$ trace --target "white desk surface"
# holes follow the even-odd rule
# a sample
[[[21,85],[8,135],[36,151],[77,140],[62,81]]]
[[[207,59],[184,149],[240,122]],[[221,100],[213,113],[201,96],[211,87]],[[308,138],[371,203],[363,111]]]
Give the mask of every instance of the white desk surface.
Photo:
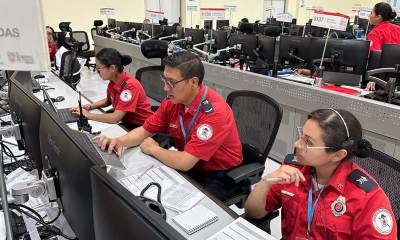
[[[234,213],[229,209],[230,213],[229,213],[206,195],[205,198],[198,203],[205,206],[214,212],[219,216],[219,220],[202,230],[191,235],[187,234],[171,221],[173,217],[179,214],[169,209],[166,209],[167,215],[167,222],[186,238],[195,240],[206,239],[233,221],[235,219],[230,214]],[[126,170],[110,169],[109,174],[118,180],[118,179],[143,171],[143,167],[150,165],[157,167],[163,164],[151,156],[142,153],[138,147],[126,149],[124,155],[122,158],[123,163],[127,168]],[[60,95],[64,96],[65,100],[58,103],[57,108],[63,108],[77,106],[78,95],[74,90],[69,87],[56,76],[47,74],[48,78],[47,86],[56,88],[53,90],[48,90],[50,97],[56,97]],[[102,129],[102,135],[113,137],[121,136],[127,132],[117,124],[110,124]],[[101,79],[91,79],[92,84],[79,84],[78,87],[82,93],[88,92],[87,88],[93,89],[93,86],[102,86],[100,81],[104,82]],[[90,92],[92,96],[99,96],[93,93],[95,92]],[[83,105],[86,101],[86,100],[82,98]],[[40,97],[44,94],[38,93]],[[91,123],[95,125],[98,123]],[[80,80],[84,82],[86,80]]]

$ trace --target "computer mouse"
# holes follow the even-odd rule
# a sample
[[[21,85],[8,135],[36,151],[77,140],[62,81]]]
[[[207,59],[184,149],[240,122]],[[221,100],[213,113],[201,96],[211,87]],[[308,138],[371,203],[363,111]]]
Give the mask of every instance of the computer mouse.
[[[60,102],[66,99],[62,96],[59,96],[55,98],[55,102]]]
[[[45,77],[45,76],[40,74],[35,76],[34,75],[34,79],[46,78]]]

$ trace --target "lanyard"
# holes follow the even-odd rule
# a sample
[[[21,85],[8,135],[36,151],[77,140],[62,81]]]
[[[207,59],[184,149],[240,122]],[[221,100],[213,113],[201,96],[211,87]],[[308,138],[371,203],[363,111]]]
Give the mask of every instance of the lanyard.
[[[207,94],[208,88],[209,87],[205,86],[205,91],[204,89],[203,95],[201,99],[191,120],[189,123],[188,128],[189,129],[185,130],[182,116],[180,115],[179,114],[179,119],[180,123],[181,131],[183,135],[185,142],[186,143],[188,136],[189,133],[198,114],[200,110],[202,100],[203,101],[204,101]]]
[[[317,197],[313,205],[312,202],[312,184],[313,186],[312,180],[311,182],[308,195],[308,199],[307,216],[307,236],[310,234],[311,230],[311,226],[313,218],[314,213],[317,203],[318,202],[322,192],[323,192],[324,188],[322,188]]]

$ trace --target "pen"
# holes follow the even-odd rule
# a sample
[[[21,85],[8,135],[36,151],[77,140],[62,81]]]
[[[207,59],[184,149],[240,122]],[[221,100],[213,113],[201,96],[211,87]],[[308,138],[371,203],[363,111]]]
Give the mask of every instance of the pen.
[[[263,181],[270,183],[274,183],[284,181],[284,179],[282,178],[276,177],[272,177],[270,178],[262,178]]]
[[[149,170],[153,168],[153,165],[150,165],[146,170],[139,175],[139,178],[143,178],[141,177],[144,176]]]

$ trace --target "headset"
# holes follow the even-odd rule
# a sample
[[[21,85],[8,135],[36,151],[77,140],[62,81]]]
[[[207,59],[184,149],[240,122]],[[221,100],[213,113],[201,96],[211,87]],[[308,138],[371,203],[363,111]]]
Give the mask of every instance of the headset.
[[[351,139],[350,136],[349,132],[348,127],[342,115],[336,110],[332,108],[329,109],[336,113],[337,117],[338,115],[342,121],[344,125],[346,130],[347,136],[346,140],[341,144],[341,147],[346,148],[352,146],[354,144],[354,140]]]

